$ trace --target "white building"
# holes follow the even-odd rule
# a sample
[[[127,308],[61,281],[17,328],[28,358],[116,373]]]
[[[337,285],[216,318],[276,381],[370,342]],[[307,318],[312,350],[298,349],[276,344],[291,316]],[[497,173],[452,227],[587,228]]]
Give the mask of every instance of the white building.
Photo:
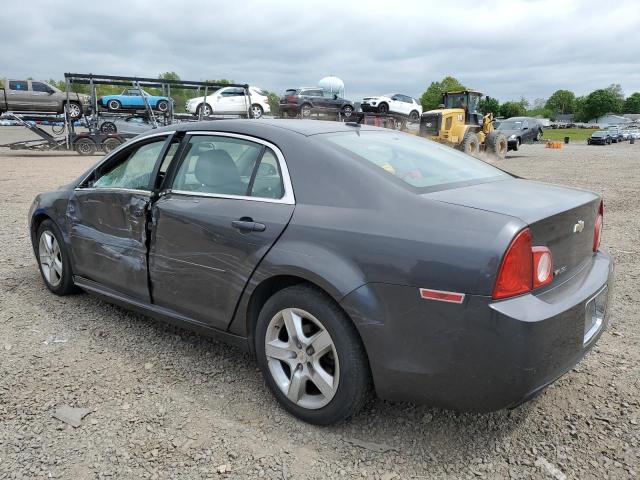
[[[597,124],[601,128],[606,128],[609,126],[622,126],[632,122],[631,120],[623,116],[615,114],[610,113],[593,119],[588,122],[590,124]]]

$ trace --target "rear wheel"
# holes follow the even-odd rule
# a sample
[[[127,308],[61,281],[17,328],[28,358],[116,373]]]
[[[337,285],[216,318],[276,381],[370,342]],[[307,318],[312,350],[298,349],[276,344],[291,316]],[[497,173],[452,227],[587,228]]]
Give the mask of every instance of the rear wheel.
[[[414,123],[419,121],[420,116],[418,111],[414,110],[409,115],[409,121],[414,122]]]
[[[497,131],[491,131],[487,136],[485,142],[487,151],[498,159],[504,159],[506,155],[508,148],[508,143],[507,139],[505,135]]]
[[[37,244],[36,242],[39,268],[43,279],[48,289],[56,295],[66,295],[72,293],[78,290],[73,283],[73,277],[68,252],[59,229],[51,220],[47,219],[42,222],[38,228],[36,234]]]
[[[108,110],[115,111],[117,111],[121,109],[121,103],[117,100],[112,100],[114,99],[107,101],[107,106]]]
[[[513,148],[514,151],[518,151],[521,144],[521,140],[518,138],[517,140],[516,138],[515,144]]]
[[[112,122],[107,121],[107,122],[102,123],[100,127],[100,132],[104,134],[113,134],[117,133],[117,126]]]
[[[75,141],[73,146],[75,150],[78,154],[87,156],[92,155],[96,152],[97,148],[95,142],[88,138],[82,138]]]
[[[536,141],[540,141],[541,140],[543,135],[543,131],[542,130],[538,130],[538,134],[537,132],[535,139]]]
[[[460,144],[460,149],[465,153],[472,156],[477,156],[479,151],[479,140],[477,135],[473,132],[468,132],[464,137],[461,146]]]
[[[342,115],[346,118],[350,118],[353,113],[353,107],[352,107],[348,105],[342,108]]]
[[[351,321],[334,301],[324,293],[310,286],[298,285],[279,291],[267,301],[260,313],[256,327],[255,344],[259,364],[268,386],[278,401],[289,413],[309,423],[325,425],[341,421],[355,414],[369,397],[370,385],[369,367],[362,343]]]
[[[102,143],[102,149],[105,153],[109,153],[121,145],[121,143],[119,139],[115,138],[106,138]]]
[[[169,105],[168,101],[164,100],[161,100],[157,102],[156,106],[157,110],[161,112],[165,112],[168,111],[169,107]]]

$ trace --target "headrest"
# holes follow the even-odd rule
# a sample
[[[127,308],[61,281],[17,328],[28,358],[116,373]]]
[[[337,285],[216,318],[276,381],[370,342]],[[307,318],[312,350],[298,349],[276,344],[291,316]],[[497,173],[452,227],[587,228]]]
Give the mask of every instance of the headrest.
[[[194,174],[197,180],[203,185],[213,187],[237,183],[242,181],[236,164],[227,152],[223,150],[209,150],[200,153],[195,167]]]

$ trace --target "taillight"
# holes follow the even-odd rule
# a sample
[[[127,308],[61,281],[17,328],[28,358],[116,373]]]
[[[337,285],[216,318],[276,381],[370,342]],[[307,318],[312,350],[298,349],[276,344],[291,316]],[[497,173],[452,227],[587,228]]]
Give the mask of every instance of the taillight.
[[[597,252],[600,245],[602,229],[603,227],[603,223],[604,205],[602,199],[599,206],[598,216],[597,214],[595,223],[593,245],[593,252]]]
[[[532,254],[532,242],[530,230],[526,228],[519,233],[511,243],[506,252],[501,264],[493,294],[494,299],[506,298],[528,292],[532,289],[532,273],[533,269]]]
[[[295,103],[295,96],[287,96],[286,99],[288,103]]]
[[[547,247],[537,246],[533,248],[531,233],[527,227],[515,237],[509,246],[503,258],[498,274],[492,297],[494,299],[502,299],[526,293],[536,288],[549,284],[553,278],[553,260],[551,252]]]

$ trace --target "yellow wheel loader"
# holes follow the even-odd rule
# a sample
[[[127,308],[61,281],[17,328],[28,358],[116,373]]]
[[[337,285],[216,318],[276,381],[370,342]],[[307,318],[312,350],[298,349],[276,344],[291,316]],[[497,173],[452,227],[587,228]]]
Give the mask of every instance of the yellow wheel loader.
[[[440,108],[422,113],[419,132],[421,136],[449,145],[473,156],[479,156],[482,152],[500,159],[505,157],[508,147],[507,139],[505,135],[495,130],[493,126],[493,114],[482,115],[478,109],[483,93],[471,90],[451,92],[443,93],[443,102]]]

